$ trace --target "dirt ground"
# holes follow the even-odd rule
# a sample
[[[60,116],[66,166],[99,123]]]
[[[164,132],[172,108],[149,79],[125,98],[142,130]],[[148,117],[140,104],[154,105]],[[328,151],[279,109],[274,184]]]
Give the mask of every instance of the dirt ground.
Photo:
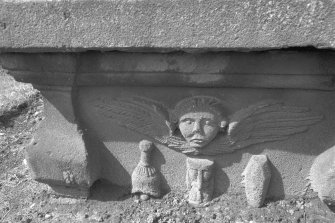
[[[178,222],[294,222],[335,222],[335,214],[317,198],[316,194],[310,191],[304,196],[280,201],[267,201],[263,208],[249,208],[243,194],[225,194],[202,206],[196,208],[191,206],[186,202],[183,191],[171,192],[159,199],[152,199],[141,203],[130,195],[130,188],[122,188],[104,181],[98,181],[92,186],[91,196],[87,199],[77,199],[57,196],[51,192],[47,185],[38,183],[30,178],[24,159],[24,152],[32,136],[37,122],[42,121],[41,112],[43,106],[40,94],[30,86],[17,83],[7,76],[4,71],[0,69],[0,222],[129,222],[145,222],[152,223],[165,222],[169,223]]]

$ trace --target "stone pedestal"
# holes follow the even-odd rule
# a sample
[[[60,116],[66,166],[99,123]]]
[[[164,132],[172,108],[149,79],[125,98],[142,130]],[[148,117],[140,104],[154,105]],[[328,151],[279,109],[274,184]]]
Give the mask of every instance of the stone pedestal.
[[[49,87],[51,88],[40,90],[44,98],[45,114],[45,119],[40,125],[37,131],[31,146],[26,149],[26,156],[29,166],[32,170],[33,178],[41,182],[49,184],[55,191],[66,195],[87,197],[89,193],[89,188],[98,177],[96,173],[100,167],[98,161],[94,161],[94,158],[90,157],[86,147],[84,138],[83,131],[76,120],[73,107],[72,94],[72,87]]]
[[[33,83],[34,87],[41,91],[44,101],[44,115],[45,119],[40,123],[33,140],[26,150],[26,158],[33,178],[40,182],[47,183],[56,192],[67,196],[86,197],[89,195],[89,188],[99,177],[101,167],[98,158],[99,154],[93,153],[87,148],[85,140],[85,130],[80,126],[78,118],[76,116],[76,98],[74,81],[76,62],[75,56],[65,55],[5,55],[2,59],[4,66],[8,68],[13,76],[19,81]]]

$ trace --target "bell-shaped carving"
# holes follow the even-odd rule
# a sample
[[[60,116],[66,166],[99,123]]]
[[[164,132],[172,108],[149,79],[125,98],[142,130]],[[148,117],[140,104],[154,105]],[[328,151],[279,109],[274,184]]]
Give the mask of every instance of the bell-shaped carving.
[[[161,183],[160,176],[156,168],[151,165],[151,153],[154,148],[154,144],[150,141],[146,140],[142,140],[139,144],[139,148],[141,152],[140,160],[138,164],[134,170],[132,174],[132,193],[135,194],[140,195],[141,200],[147,200],[150,196],[155,197],[159,197],[161,194]]]

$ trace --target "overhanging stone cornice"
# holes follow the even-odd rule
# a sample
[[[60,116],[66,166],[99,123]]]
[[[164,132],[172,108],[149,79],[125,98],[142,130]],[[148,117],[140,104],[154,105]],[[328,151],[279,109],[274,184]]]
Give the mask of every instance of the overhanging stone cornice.
[[[219,52],[195,53],[191,54],[182,52],[166,53],[140,53],[118,52],[54,53],[4,53],[0,55],[0,63],[6,69],[18,80],[40,86],[119,86],[191,87],[210,88],[232,87],[247,88],[266,88],[295,89],[334,90],[335,51],[311,51],[307,52],[274,50],[259,52]]]
[[[36,1],[0,0],[0,51],[15,52],[30,52],[34,51],[45,52],[100,50],[104,51],[115,50],[145,51],[150,50],[160,51],[187,50],[252,50],[312,46],[318,48],[335,48],[335,2],[331,0],[276,1],[264,0],[259,1],[253,0],[232,1],[212,0],[197,1],[191,0],[176,0],[172,1],[154,0],[128,1],[124,0],[74,1]]]

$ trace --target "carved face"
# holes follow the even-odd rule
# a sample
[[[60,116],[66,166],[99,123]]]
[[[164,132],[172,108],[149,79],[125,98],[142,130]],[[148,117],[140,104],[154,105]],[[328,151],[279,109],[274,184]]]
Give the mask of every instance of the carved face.
[[[213,193],[214,187],[213,169],[214,161],[205,159],[187,158],[187,169],[186,182],[188,190],[188,202],[192,204],[196,205],[200,204],[204,202],[210,201]]]
[[[190,143],[191,147],[197,148],[201,148],[205,146],[211,142],[215,138],[218,133],[220,129],[221,123],[221,118],[209,111],[198,111],[196,112],[189,112],[183,115],[179,119],[179,128],[181,133],[187,142]]]
[[[191,181],[191,186],[195,187],[199,190],[201,190],[205,188],[207,188],[211,178],[211,170],[199,170],[190,168],[188,172],[189,176],[188,175],[190,183]]]

